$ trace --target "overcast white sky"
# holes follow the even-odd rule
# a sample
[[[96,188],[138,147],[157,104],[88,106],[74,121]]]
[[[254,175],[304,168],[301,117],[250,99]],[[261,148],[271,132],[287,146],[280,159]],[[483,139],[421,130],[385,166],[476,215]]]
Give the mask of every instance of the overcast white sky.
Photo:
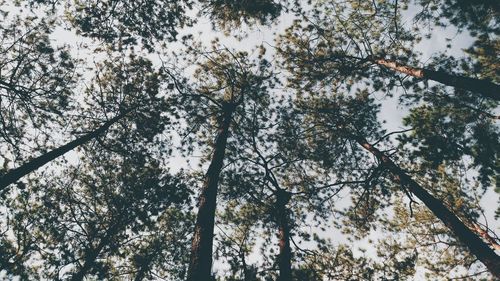
[[[215,36],[219,37],[222,44],[235,49],[251,51],[256,46],[262,44],[273,47],[276,34],[278,34],[291,24],[293,18],[282,16],[279,22],[270,28],[266,26],[259,26],[253,27],[247,38],[239,41],[231,37],[227,37],[220,33],[214,32],[209,19],[200,19],[199,23],[185,32],[190,32],[194,31],[199,34],[197,39],[204,42],[208,46]],[[435,54],[445,50],[447,42],[445,38],[453,38],[453,44],[454,48],[446,50],[449,55],[460,56],[464,55],[462,49],[470,46],[472,39],[465,34],[456,35],[456,30],[452,27],[445,30],[441,29],[436,29],[430,39],[422,41],[417,47],[419,51],[423,53],[422,58],[422,62],[429,60]],[[380,117],[388,122],[384,126],[388,131],[397,130],[402,128],[401,121],[408,111],[397,104],[395,100],[383,102]],[[99,60],[99,58],[94,58],[95,54],[89,53],[83,53],[78,45],[84,42],[92,45],[91,40],[81,38],[70,31],[64,30],[60,28],[52,35],[55,42],[62,43],[74,46],[74,50],[80,50],[74,55],[87,59],[90,64],[94,60]],[[494,212],[497,206],[498,198],[498,194],[489,189],[481,202],[486,212],[489,225],[498,231],[500,224],[494,218]],[[331,231],[328,235],[337,243],[345,243],[348,241],[337,231]],[[180,157],[175,157],[171,164],[173,170],[186,166],[185,160]],[[75,162],[78,156],[74,151],[65,156]],[[219,263],[215,263],[215,270],[227,267]],[[256,253],[249,259],[254,262],[260,259]],[[380,233],[375,233],[369,237],[376,240],[379,237]],[[366,241],[357,242],[355,246],[366,246]],[[373,249],[368,249],[368,255],[371,256],[375,254]],[[411,15],[413,11],[411,9],[405,14]],[[416,280],[422,280],[421,274]],[[268,48],[269,53],[272,53],[272,49]],[[172,49],[176,48],[174,43]]]

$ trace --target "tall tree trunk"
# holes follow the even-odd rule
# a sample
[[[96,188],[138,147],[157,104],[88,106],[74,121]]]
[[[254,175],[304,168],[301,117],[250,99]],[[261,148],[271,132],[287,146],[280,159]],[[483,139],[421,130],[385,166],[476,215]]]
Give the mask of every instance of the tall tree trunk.
[[[424,203],[432,212],[437,217],[443,222],[462,243],[466,245],[469,249],[488,269],[494,276],[500,278],[500,257],[473,231],[468,227],[453,213],[438,199],[428,192],[400,168],[386,155],[368,142],[365,138],[358,136],[354,136],[354,139],[365,149],[375,156],[392,174],[395,180],[406,187],[412,193]]]
[[[236,105],[232,103],[225,103],[223,106],[223,115],[219,125],[215,141],[211,162],[205,176],[201,194],[199,198],[199,206],[191,248],[191,253],[187,281],[207,281],[211,280],[212,255],[213,237],[215,215],[219,176],[222,168],[232,116]]]
[[[35,158],[19,167],[11,170],[7,172],[7,173],[0,177],[0,192],[4,190],[10,184],[14,183],[22,177],[48,163],[56,158],[61,156],[71,150],[95,138],[101,134],[105,131],[112,125],[117,122],[125,116],[129,111],[128,111],[115,117],[104,123],[101,127],[74,140],[62,146],[52,150],[40,156]]]
[[[242,264],[243,271],[243,275],[244,281],[250,281],[251,276],[246,262],[246,259],[244,251],[240,249],[239,256],[241,260]]]
[[[390,69],[418,78],[436,81],[446,85],[467,90],[481,94],[486,97],[497,100],[500,100],[500,85],[494,83],[486,80],[454,75],[442,71],[438,71],[422,68],[418,68],[402,64],[392,60],[380,59],[373,59],[372,62]]]
[[[279,235],[279,258],[278,262],[279,270],[279,276],[277,281],[291,281],[292,279],[291,257],[290,236],[290,227],[289,223],[288,210],[286,206],[290,199],[290,194],[284,190],[281,189],[280,188],[276,194],[277,198],[276,203],[277,210],[276,213],[277,217],[277,221],[279,229],[278,235]]]

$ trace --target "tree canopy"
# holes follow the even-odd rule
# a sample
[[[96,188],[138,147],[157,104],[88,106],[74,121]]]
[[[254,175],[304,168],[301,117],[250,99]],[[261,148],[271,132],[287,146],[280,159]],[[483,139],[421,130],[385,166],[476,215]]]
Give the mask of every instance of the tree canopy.
[[[500,3],[488,0],[301,1],[271,0],[93,1],[33,0],[0,0],[0,239],[0,280],[183,280],[194,281],[393,280],[495,280],[500,278],[499,197],[500,101]]]

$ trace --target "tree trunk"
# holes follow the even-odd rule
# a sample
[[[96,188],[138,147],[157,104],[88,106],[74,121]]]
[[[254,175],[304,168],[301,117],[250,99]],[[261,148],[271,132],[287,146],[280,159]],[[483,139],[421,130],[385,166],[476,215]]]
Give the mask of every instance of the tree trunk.
[[[223,115],[221,119],[215,140],[211,162],[207,171],[199,199],[199,206],[191,248],[191,254],[187,280],[190,281],[211,281],[212,254],[213,236],[216,204],[219,176],[222,169],[232,116],[235,109],[235,104],[227,103],[223,105]]]
[[[284,190],[280,189],[276,194],[277,198],[276,202],[277,212],[277,221],[279,229],[278,235],[279,235],[279,258],[278,262],[279,270],[279,276],[277,281],[291,281],[292,279],[291,257],[290,236],[290,227],[289,222],[288,211],[286,205],[290,199],[290,194]]]
[[[437,71],[429,69],[413,67],[397,63],[396,61],[383,59],[375,59],[371,62],[385,67],[417,78],[431,80],[450,86],[467,90],[481,94],[486,97],[496,100],[500,100],[500,86],[492,82],[485,80],[449,74],[443,71]]]
[[[469,249],[488,269],[495,277],[500,277],[500,257],[473,231],[468,227],[453,213],[438,199],[428,192],[400,168],[386,155],[375,147],[370,144],[364,137],[354,136],[354,139],[365,149],[375,156],[392,174],[395,180],[406,187],[412,193],[424,203],[432,212],[437,217],[448,227],[461,243],[465,244]]]
[[[243,250],[240,250],[239,254],[242,264],[243,271],[243,275],[244,281],[250,281],[251,279],[250,273],[248,269],[247,262],[246,264],[245,252],[244,254]]]
[[[71,150],[95,138],[101,134],[105,131],[112,125],[124,117],[128,112],[125,112],[115,117],[104,123],[101,127],[74,140],[62,146],[52,150],[36,158],[35,158],[19,167],[14,169],[12,169],[2,176],[0,178],[0,193],[10,184],[14,183],[22,177],[46,164],[51,161],[61,156]]]

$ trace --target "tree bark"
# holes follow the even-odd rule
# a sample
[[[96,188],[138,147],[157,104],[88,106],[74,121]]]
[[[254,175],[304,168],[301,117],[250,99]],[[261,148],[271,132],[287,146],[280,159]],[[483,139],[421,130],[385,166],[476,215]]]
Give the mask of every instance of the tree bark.
[[[485,97],[496,100],[500,100],[500,85],[494,83],[486,80],[450,74],[443,71],[439,71],[423,68],[419,68],[401,64],[393,60],[379,59],[373,59],[372,62],[376,64],[417,78],[431,80],[450,86],[467,90],[483,95]]]
[[[236,105],[232,103],[225,103],[223,106],[223,115],[218,128],[217,134],[215,138],[214,148],[210,165],[205,176],[202,191],[199,198],[199,206],[192,243],[190,261],[187,279],[189,281],[208,281],[212,279],[211,275],[213,236],[219,176],[222,169],[232,116]]]
[[[466,245],[469,249],[487,268],[495,277],[500,278],[500,257],[473,231],[468,227],[453,213],[438,199],[428,192],[392,161],[389,157],[372,145],[365,139],[359,136],[354,136],[354,139],[365,149],[375,156],[391,173],[395,181],[403,185],[426,205],[432,212],[437,217],[448,227],[459,241]]]
[[[276,202],[277,212],[277,219],[279,230],[278,234],[279,236],[279,258],[278,262],[279,270],[279,276],[277,281],[291,281],[292,279],[291,257],[290,236],[290,227],[289,222],[288,211],[286,205],[290,199],[290,194],[280,188],[276,194],[277,198]]]
[[[19,167],[14,169],[12,169],[2,176],[0,178],[0,193],[9,185],[15,182],[24,176],[34,171],[42,166],[59,157],[71,150],[95,138],[101,134],[105,131],[112,125],[117,122],[125,116],[129,112],[125,112],[115,117],[104,123],[101,127],[74,140],[62,146],[52,150],[40,156],[35,158]]]
[[[244,281],[250,281],[251,279],[250,273],[248,269],[248,267],[246,261],[245,254],[241,249],[239,253],[239,254],[242,264],[243,271],[243,275]]]

